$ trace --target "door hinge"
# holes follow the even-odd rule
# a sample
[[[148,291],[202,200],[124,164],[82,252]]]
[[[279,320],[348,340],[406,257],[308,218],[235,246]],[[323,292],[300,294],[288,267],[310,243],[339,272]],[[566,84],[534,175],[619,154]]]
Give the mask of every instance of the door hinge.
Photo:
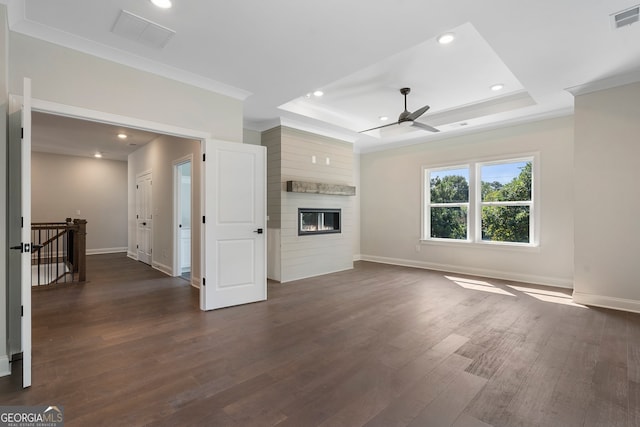
[[[204,225],[205,221],[205,216],[203,216],[202,218],[202,222]]]
[[[24,228],[24,217],[21,217],[21,228]]]
[[[136,245],[136,248],[139,249],[139,245]]]
[[[203,162],[206,161],[206,153],[203,153]]]
[[[202,281],[202,285],[205,286],[206,286],[206,280],[203,276]]]
[[[21,139],[25,138],[24,137],[24,128],[21,128]]]
[[[140,186],[136,185],[136,189],[139,189],[139,187]]]
[[[25,316],[24,315],[24,306],[21,305],[21,317]]]

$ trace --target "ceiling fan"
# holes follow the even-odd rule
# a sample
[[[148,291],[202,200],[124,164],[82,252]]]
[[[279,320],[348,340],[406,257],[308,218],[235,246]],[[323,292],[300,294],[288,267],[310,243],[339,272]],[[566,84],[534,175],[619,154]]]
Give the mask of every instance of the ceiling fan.
[[[432,132],[439,132],[439,130],[431,126],[415,121],[417,119],[429,109],[430,107],[427,105],[417,110],[412,113],[407,110],[407,96],[410,92],[411,88],[401,88],[400,92],[404,97],[404,110],[399,116],[397,122],[384,125],[361,131],[358,133],[362,133],[395,125],[399,125],[406,124],[413,126]]]

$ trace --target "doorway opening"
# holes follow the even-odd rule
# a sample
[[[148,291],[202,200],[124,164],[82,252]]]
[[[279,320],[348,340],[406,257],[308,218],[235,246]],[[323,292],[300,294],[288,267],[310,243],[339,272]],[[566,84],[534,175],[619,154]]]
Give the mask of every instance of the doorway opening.
[[[191,249],[192,241],[192,215],[193,207],[192,202],[193,198],[192,193],[192,164],[193,156],[188,156],[173,162],[174,168],[174,216],[175,220],[174,227],[175,231],[174,246],[174,274],[181,277],[191,284],[192,253]]]

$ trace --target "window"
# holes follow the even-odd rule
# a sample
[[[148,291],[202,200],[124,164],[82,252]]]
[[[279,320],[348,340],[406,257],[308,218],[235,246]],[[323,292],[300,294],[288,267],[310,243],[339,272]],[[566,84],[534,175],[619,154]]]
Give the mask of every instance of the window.
[[[479,165],[481,188],[481,208],[480,212],[481,226],[481,237],[483,241],[506,242],[529,243],[533,240],[531,234],[532,228],[530,224],[532,201],[532,161],[525,161],[505,162]]]
[[[430,237],[435,238],[445,238],[466,240],[468,236],[469,189],[469,167],[460,167],[428,171],[429,193]]]
[[[534,156],[524,158],[485,162],[472,162],[468,164],[441,168],[424,168],[424,193],[423,240],[442,240],[526,245],[534,245],[536,241],[534,233]]]

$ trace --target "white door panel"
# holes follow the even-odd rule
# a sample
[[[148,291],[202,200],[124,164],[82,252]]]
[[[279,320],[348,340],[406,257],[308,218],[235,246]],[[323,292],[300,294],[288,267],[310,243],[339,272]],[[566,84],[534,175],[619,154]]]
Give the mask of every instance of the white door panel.
[[[137,254],[138,260],[150,265],[152,264],[152,181],[152,177],[151,173],[146,173],[137,177],[136,182],[136,207],[137,229]]]
[[[205,144],[206,161],[204,165],[203,182],[204,214],[206,221],[204,225],[203,254],[203,286],[201,292],[201,309],[208,310],[264,300],[267,298],[266,285],[266,148],[258,146],[207,140]]]
[[[10,104],[9,137],[9,165],[8,182],[9,202],[8,233],[10,250],[8,262],[8,287],[9,309],[8,323],[9,327],[9,351],[11,356],[21,351],[23,368],[22,377],[23,387],[29,387],[31,382],[32,345],[31,314],[31,149],[31,80],[24,78],[23,98],[12,97]]]

